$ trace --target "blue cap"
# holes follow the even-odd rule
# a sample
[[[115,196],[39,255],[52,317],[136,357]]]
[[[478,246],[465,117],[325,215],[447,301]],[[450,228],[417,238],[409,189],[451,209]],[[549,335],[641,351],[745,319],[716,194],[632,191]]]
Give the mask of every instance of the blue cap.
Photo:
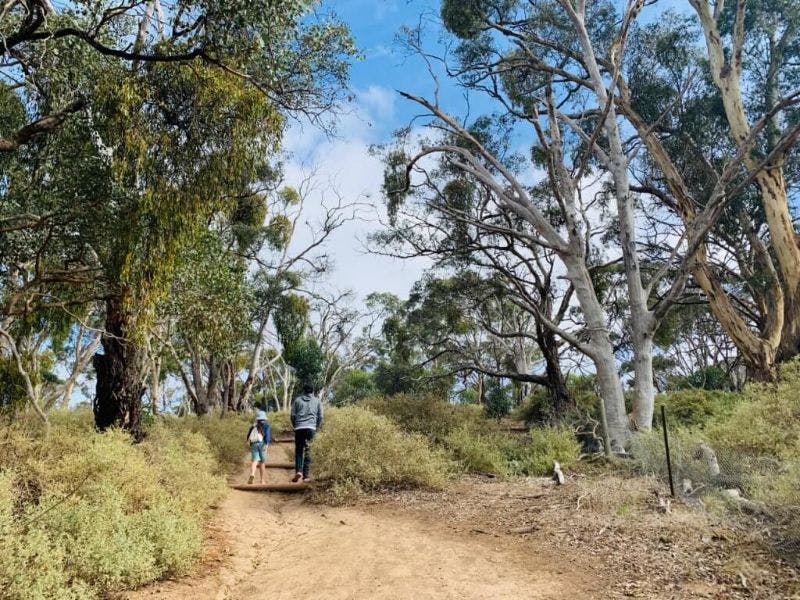
[[[256,420],[259,421],[266,421],[267,417],[266,412],[262,410],[258,410],[256,414]]]

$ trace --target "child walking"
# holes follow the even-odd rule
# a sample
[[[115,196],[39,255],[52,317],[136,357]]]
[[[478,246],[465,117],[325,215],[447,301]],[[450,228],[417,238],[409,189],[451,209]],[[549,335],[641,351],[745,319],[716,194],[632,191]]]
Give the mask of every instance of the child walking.
[[[265,465],[267,457],[267,450],[268,446],[271,441],[271,430],[266,418],[266,412],[259,410],[256,416],[256,421],[249,429],[247,435],[247,442],[250,449],[252,462],[251,467],[251,473],[248,479],[248,484],[254,483],[256,469],[258,468],[260,477],[260,484],[265,484]]]

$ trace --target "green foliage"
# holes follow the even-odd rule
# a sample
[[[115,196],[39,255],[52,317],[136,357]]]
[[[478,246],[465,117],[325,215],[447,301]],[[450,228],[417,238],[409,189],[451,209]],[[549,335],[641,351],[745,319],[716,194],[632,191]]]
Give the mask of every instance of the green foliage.
[[[579,425],[585,423],[587,418],[599,420],[599,401],[594,384],[594,377],[590,375],[569,375],[566,380],[567,389],[572,406],[562,418],[568,425]],[[537,386],[532,392],[512,413],[513,418],[524,421],[528,425],[551,423],[553,419],[552,400],[547,389]]]
[[[289,411],[272,411],[267,414],[267,419],[272,430],[273,435],[290,432],[293,430]]]
[[[509,412],[513,403],[512,390],[510,386],[504,386],[500,380],[492,378],[488,382],[487,387],[485,405],[486,416],[490,418],[500,418],[506,416]]]
[[[530,430],[531,442],[524,448],[520,457],[518,469],[525,474],[541,476],[552,475],[554,461],[558,461],[564,469],[570,468],[576,463],[580,454],[580,445],[572,431],[568,429],[537,427]]]
[[[383,192],[387,202],[387,209],[391,223],[395,221],[397,214],[408,194],[408,182],[405,169],[410,158],[401,150],[395,150],[387,154],[385,161]]]
[[[444,444],[458,463],[460,468],[467,472],[490,473],[501,475],[509,474],[509,467],[508,458],[504,452],[504,440],[502,435],[477,429],[468,425],[461,425],[446,436]]]
[[[715,484],[711,476],[707,465],[698,451],[698,446],[701,440],[698,436],[689,430],[681,429],[670,429],[670,456],[674,475],[679,483],[684,477],[690,479],[694,486]],[[637,472],[647,476],[657,476],[663,481],[667,480],[668,475],[663,435],[661,431],[652,430],[638,433],[630,440],[628,449],[633,461],[632,465]]]
[[[730,378],[725,370],[717,366],[710,366],[696,370],[688,376],[672,384],[680,388],[699,388],[709,390],[719,390],[730,389]]]
[[[463,426],[478,430],[484,421],[481,407],[476,405],[457,405],[451,404],[434,396],[403,394],[399,395],[369,398],[361,405],[376,413],[387,416],[401,427],[404,431],[424,435],[431,443],[444,444],[450,433]]]
[[[373,374],[361,369],[348,369],[342,375],[333,388],[333,396],[332,404],[340,406],[363,400],[368,397],[376,395],[378,391]]]
[[[690,428],[695,427],[702,427],[710,420],[714,418],[723,418],[730,414],[734,407],[741,397],[734,393],[715,390],[695,389],[684,389],[657,396],[655,403],[656,416],[655,421],[656,425],[660,425],[660,405],[666,406],[670,425]]]
[[[284,249],[288,244],[293,233],[293,228],[291,220],[286,215],[278,214],[271,218],[265,232],[267,241],[272,248],[276,250]]]
[[[0,356],[0,413],[13,413],[25,404],[27,397],[24,380],[17,367],[15,360],[9,357]]]
[[[745,452],[753,456],[771,457],[777,459],[791,456],[800,446],[800,430],[795,426],[800,420],[800,395],[796,392],[800,386],[800,360],[783,364],[780,371],[779,380],[776,384],[762,384],[756,383],[748,385],[743,392],[743,401],[737,404],[730,416],[724,416],[708,424],[707,434],[720,448],[735,448],[740,452]]]
[[[332,483],[330,501],[342,501],[362,490],[366,491],[384,488],[415,488],[440,489],[445,485],[447,477],[447,464],[440,452],[433,449],[422,436],[405,433],[388,418],[356,406],[328,410],[328,422],[312,443],[315,465],[319,478]]]
[[[306,336],[286,346],[284,350],[284,361],[293,368],[297,384],[301,385],[307,383],[317,388],[320,383],[319,378],[323,368],[325,356],[316,339]]]
[[[796,424],[800,418],[800,398],[796,392],[800,383],[800,360],[782,364],[778,382],[771,384],[749,384],[740,395],[694,390],[686,402],[688,416],[683,420],[690,425],[704,425],[703,429],[677,428],[670,431],[671,460],[678,479],[689,478],[697,489],[702,484],[712,490],[716,488],[738,488],[744,497],[761,502],[782,530],[776,536],[796,545],[800,539],[800,521],[796,509],[800,501],[800,435]],[[636,434],[631,443],[630,449],[638,471],[666,478],[666,463],[661,432]],[[715,453],[720,469],[719,477],[713,475],[700,449],[701,442],[707,444]],[[708,403],[716,407],[710,415],[697,407],[707,408],[701,401],[710,397],[715,399]],[[677,392],[679,399],[687,392]]]
[[[489,8],[488,3],[484,0],[443,0],[441,10],[442,21],[447,29],[459,37],[467,39],[475,37],[480,31],[484,25],[483,21]]]
[[[243,451],[245,435],[253,419],[250,415],[233,413],[222,416],[207,415],[199,416],[191,415],[179,418],[169,417],[161,417],[161,424],[170,431],[187,431],[200,434],[207,440],[219,466],[213,471],[221,475],[225,469],[233,468],[240,463]]]
[[[0,586],[6,599],[95,598],[166,576],[186,574],[199,557],[202,539],[202,522],[208,510],[226,491],[224,479],[206,438],[176,425],[156,425],[142,444],[134,444],[123,432],[94,433],[89,412],[53,414],[52,422],[58,437],[47,439],[39,424],[23,419],[0,432],[0,551],[4,558],[0,563]]]
[[[195,243],[183,249],[172,283],[172,293],[163,311],[175,317],[177,330],[198,352],[206,351],[223,356],[230,355],[239,345],[243,336],[250,330],[249,314],[253,303],[252,291],[246,284],[246,276],[243,265],[234,261],[218,236],[208,232]]]

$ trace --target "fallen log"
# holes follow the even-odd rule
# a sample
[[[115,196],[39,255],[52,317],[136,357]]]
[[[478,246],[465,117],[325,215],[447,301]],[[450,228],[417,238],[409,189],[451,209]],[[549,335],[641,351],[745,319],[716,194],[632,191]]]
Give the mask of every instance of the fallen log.
[[[744,511],[754,515],[769,515],[766,505],[742,497],[740,491],[737,489],[726,489],[722,491],[726,497],[741,507]]]
[[[307,483],[287,483],[285,484],[237,484],[231,485],[232,489],[244,491],[263,492],[296,493],[310,489],[311,485]]]
[[[518,534],[522,534],[531,533],[536,531],[541,528],[537,525],[531,525],[527,526],[520,527],[509,529],[509,533]]]

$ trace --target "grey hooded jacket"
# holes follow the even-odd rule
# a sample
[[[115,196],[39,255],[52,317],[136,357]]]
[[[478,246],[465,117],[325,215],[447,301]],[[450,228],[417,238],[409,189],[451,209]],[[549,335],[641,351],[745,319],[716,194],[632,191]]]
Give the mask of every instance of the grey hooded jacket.
[[[291,411],[291,420],[294,430],[307,429],[316,430],[322,426],[323,418],[323,409],[322,404],[319,399],[312,395],[300,395],[293,400]]]

